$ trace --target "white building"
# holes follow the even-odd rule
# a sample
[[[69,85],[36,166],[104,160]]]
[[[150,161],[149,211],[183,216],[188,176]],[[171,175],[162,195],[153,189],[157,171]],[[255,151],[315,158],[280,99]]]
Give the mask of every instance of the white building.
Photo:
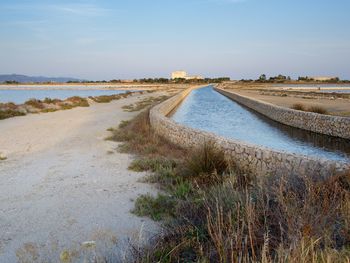
[[[338,77],[323,76],[314,76],[316,77],[312,77],[310,78],[316,81],[329,81],[337,78]]]
[[[172,72],[171,78],[173,79],[182,78],[186,78],[187,74],[185,71],[174,71],[176,72]]]
[[[173,79],[177,79],[179,78],[188,80],[197,79],[203,79],[203,77],[198,75],[196,76],[188,76],[186,71],[174,71],[176,72],[172,72],[171,78]]]

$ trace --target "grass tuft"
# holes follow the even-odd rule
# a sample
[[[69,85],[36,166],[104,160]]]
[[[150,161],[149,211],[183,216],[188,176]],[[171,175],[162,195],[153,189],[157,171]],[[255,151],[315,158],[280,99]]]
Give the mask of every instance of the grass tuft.
[[[312,106],[307,109],[309,110],[307,111],[316,113],[321,114],[328,114],[328,112],[324,107],[320,106]]]
[[[124,111],[128,112],[132,112],[139,111],[157,103],[163,101],[169,97],[166,96],[162,96],[158,97],[149,97],[135,103],[136,104],[131,104],[123,106]]]
[[[295,110],[304,111],[306,111],[306,109],[305,105],[304,105],[301,103],[297,103],[293,104],[291,108]]]
[[[295,103],[297,104],[293,104],[292,109],[297,110],[303,111],[312,112],[320,114],[329,114],[327,110],[324,107],[320,106],[313,106],[307,107],[304,105],[300,103]]]
[[[160,194],[156,197],[154,197],[148,194],[149,195],[143,195],[136,200],[134,209],[132,212],[139,216],[147,216],[156,221],[164,220],[164,219],[172,217],[174,215],[175,205],[175,199],[170,196]]]

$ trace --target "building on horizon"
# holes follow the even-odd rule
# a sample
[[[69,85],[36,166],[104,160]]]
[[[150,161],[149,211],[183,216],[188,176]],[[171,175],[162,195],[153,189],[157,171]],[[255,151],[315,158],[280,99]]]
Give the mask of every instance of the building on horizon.
[[[339,78],[337,77],[321,76],[315,76],[310,78],[313,80],[316,81],[329,81]]]
[[[171,79],[182,79],[191,80],[198,79],[198,80],[205,79],[203,77],[199,75],[189,76],[188,76],[186,71],[173,71],[171,75]]]

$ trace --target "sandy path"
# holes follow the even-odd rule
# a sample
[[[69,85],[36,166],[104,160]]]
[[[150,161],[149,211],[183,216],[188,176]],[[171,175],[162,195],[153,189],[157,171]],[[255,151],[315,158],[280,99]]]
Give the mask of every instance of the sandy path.
[[[96,241],[96,250],[103,253],[111,247],[120,247],[123,249],[112,249],[116,253],[124,253],[126,238],[139,234],[141,227],[145,236],[155,233],[156,225],[149,220],[136,217],[130,213],[137,196],[154,190],[149,185],[138,182],[143,175],[126,170],[132,157],[116,151],[117,143],[103,140],[109,135],[107,128],[117,126],[120,121],[132,118],[136,113],[124,112],[121,107],[149,95],[135,96],[105,104],[95,104],[88,108],[77,108],[72,110],[14,118],[0,121],[0,152],[5,153],[8,159],[0,162],[0,263],[15,262],[23,258],[36,258],[51,259],[56,263],[62,250],[76,251],[77,256],[82,250],[86,257],[92,251],[81,246],[82,242],[91,240]]]

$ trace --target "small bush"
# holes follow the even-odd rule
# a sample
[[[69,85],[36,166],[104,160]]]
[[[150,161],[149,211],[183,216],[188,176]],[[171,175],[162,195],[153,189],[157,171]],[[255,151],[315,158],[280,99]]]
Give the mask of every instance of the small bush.
[[[74,96],[69,98],[65,101],[71,102],[73,107],[89,107],[89,104],[86,98],[82,98],[78,96]]]
[[[45,98],[43,101],[43,103],[48,104],[57,104],[63,101],[59,99],[57,99]]]
[[[9,110],[15,110],[17,109],[17,105],[15,103],[9,102],[7,103],[0,103],[0,109]]]
[[[147,216],[156,221],[157,221],[174,216],[175,203],[176,205],[175,201],[172,197],[164,195],[159,194],[157,197],[154,197],[148,194],[149,195],[143,195],[136,200],[134,209],[132,212],[137,215],[140,216]]]
[[[74,106],[70,104],[64,103],[65,104],[61,104],[60,107],[61,110],[69,110],[74,108]]]
[[[31,99],[27,101],[26,100],[25,105],[28,105],[38,109],[44,109],[45,107],[45,106],[42,101],[35,99]]]
[[[43,113],[45,113],[54,112],[58,110],[58,109],[51,108],[47,108],[40,111]]]
[[[300,103],[295,103],[291,108],[295,110],[297,110],[311,112],[322,114],[328,114],[327,110],[324,108],[320,106],[313,106],[307,107],[304,105]]]
[[[172,160],[164,158],[157,157],[155,158],[147,158],[137,159],[132,162],[129,167],[129,169],[135,171],[139,172],[146,171],[150,171],[154,172],[163,168],[168,169],[172,169],[176,167],[176,162]]]
[[[97,103],[108,103],[114,100],[118,100],[122,98],[119,94],[116,94],[112,95],[105,95],[93,97],[88,97]]]
[[[205,142],[203,146],[196,149],[190,153],[185,162],[184,166],[184,174],[189,177],[194,178],[202,183],[206,184],[210,184],[212,180],[217,181],[222,181],[223,174],[227,173],[229,168],[229,163],[225,157],[225,153],[223,151],[216,147],[214,143],[210,142]]]
[[[162,96],[158,97],[152,97],[146,98],[133,104],[126,105],[122,107],[125,110],[123,111],[132,112],[139,111],[157,103],[158,103],[168,98],[167,96]]]
[[[293,106],[291,108],[295,110],[304,111],[306,110],[306,108],[303,104],[299,103],[295,103],[297,104],[293,104]]]
[[[328,111],[324,108],[320,106],[312,106],[307,109],[309,110],[307,111],[316,113],[321,114],[328,114]]]
[[[119,129],[125,128],[130,122],[131,121],[128,121],[122,120],[119,125],[119,127],[118,125]]]
[[[25,113],[15,110],[0,110],[0,120],[9,118],[18,116],[22,116],[26,115]]]

